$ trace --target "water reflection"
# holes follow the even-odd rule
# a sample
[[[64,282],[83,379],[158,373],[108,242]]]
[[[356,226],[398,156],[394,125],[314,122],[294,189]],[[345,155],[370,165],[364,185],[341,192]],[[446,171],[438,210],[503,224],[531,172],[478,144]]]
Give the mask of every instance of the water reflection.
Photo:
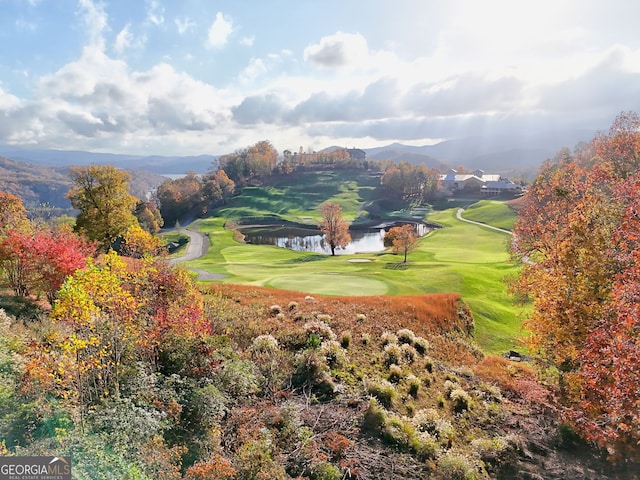
[[[318,253],[330,254],[331,250],[322,233],[316,229],[277,227],[258,227],[254,228],[241,229],[247,243],[265,245],[273,245],[297,251],[306,251]],[[402,225],[399,223],[382,227],[367,229],[350,230],[351,241],[345,248],[336,248],[336,254],[372,253],[384,251],[384,234],[390,227]],[[430,230],[425,224],[415,224],[416,231],[420,237],[424,235]]]

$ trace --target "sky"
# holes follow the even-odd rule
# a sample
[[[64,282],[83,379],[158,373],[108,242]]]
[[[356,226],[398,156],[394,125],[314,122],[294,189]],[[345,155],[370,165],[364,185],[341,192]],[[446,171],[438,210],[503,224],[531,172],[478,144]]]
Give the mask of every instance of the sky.
[[[631,0],[268,0],[0,0],[0,144],[50,149],[157,155],[226,154],[268,139],[277,150],[317,150],[334,145],[367,149],[396,142],[412,145],[427,145],[449,139],[496,134],[517,136],[556,130],[607,130],[617,115],[624,111],[640,112],[640,2]]]

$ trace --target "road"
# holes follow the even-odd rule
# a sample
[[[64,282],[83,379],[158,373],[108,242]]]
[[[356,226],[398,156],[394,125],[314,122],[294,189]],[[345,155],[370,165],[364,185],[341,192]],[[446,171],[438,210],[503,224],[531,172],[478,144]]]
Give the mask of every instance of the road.
[[[209,239],[207,235],[184,228],[180,228],[180,233],[186,234],[191,239],[187,245],[187,249],[184,255],[169,260],[169,263],[173,265],[197,259],[205,255],[207,252],[209,244]],[[220,279],[225,277],[227,275],[211,273],[200,269],[188,268],[188,269],[197,273],[198,275],[198,280],[209,281]]]

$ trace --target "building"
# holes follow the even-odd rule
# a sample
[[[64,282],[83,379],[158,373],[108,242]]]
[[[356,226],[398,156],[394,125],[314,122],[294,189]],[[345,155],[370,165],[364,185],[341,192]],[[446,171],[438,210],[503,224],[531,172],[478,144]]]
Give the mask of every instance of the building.
[[[479,169],[469,174],[459,174],[455,169],[451,169],[445,174],[441,174],[440,179],[442,189],[453,194],[457,192],[481,193],[488,196],[499,195],[507,193],[513,194],[522,192],[522,186],[514,183],[498,174],[487,174],[482,170]]]

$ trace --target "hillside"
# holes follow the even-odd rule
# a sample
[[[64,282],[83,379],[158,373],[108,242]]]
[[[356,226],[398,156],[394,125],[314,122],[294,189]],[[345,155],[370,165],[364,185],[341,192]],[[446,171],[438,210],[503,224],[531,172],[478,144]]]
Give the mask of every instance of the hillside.
[[[66,198],[66,194],[72,185],[68,175],[69,166],[60,166],[54,167],[22,162],[0,157],[0,191],[8,192],[20,197],[27,208],[45,204],[55,208],[64,209],[70,209],[71,205]],[[138,198],[145,198],[147,194],[163,182],[167,178],[147,171],[125,169],[131,174],[130,187],[131,193]]]
[[[189,330],[178,330],[162,344],[155,364],[124,351],[118,396],[105,393],[102,401],[93,403],[83,419],[80,401],[88,400],[74,395],[77,384],[61,374],[57,383],[30,384],[25,381],[39,371],[33,363],[38,336],[47,333],[43,361],[56,362],[50,354],[57,324],[47,326],[42,315],[23,324],[0,313],[0,355],[4,363],[0,434],[10,449],[19,442],[21,456],[60,450],[73,456],[73,470],[77,478],[106,479],[271,479],[307,478],[312,480],[429,479],[633,479],[633,472],[609,465],[562,426],[550,392],[538,382],[530,365],[480,353],[468,333],[473,320],[458,294],[446,294],[393,297],[313,297],[299,292],[219,284],[203,291],[211,331],[198,342],[189,336]],[[110,332],[97,330],[93,342],[108,341]],[[130,343],[131,348],[144,349],[144,342]],[[38,393],[51,388],[49,396]],[[21,376],[26,364],[30,373]]]

